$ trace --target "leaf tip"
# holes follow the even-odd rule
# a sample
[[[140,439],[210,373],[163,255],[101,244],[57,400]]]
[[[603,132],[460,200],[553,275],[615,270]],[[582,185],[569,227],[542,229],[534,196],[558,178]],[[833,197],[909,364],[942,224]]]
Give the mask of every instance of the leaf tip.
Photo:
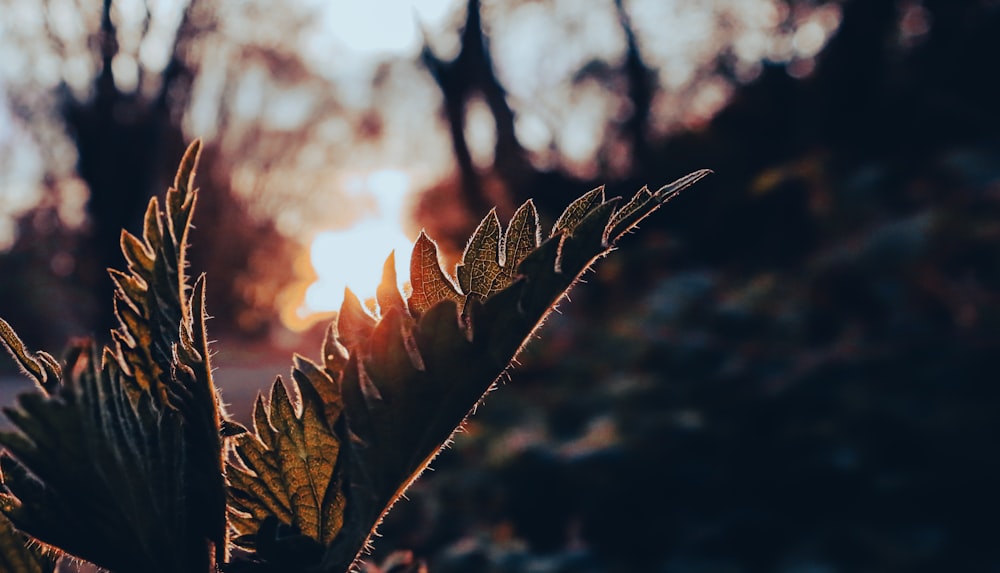
[[[658,189],[653,195],[656,200],[663,203],[671,199],[684,190],[715,172],[710,169],[700,169],[684,176]]]
[[[185,193],[189,191],[193,186],[194,178],[200,158],[202,147],[202,139],[196,138],[187,148],[177,171],[174,182],[174,188]]]

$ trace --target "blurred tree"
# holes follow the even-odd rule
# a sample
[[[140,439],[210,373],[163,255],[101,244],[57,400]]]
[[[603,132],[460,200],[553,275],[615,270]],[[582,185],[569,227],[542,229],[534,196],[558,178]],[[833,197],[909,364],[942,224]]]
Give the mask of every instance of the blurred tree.
[[[466,117],[468,104],[474,96],[479,95],[484,98],[494,122],[496,137],[492,168],[508,189],[517,189],[532,169],[526,158],[526,154],[515,133],[514,114],[507,102],[507,94],[495,74],[487,36],[483,33],[480,0],[470,0],[466,7],[466,17],[460,38],[460,50],[457,57],[448,62],[442,61],[425,41],[421,57],[441,91],[444,99],[444,113],[448,126],[459,174],[462,193],[468,208],[473,216],[485,213],[492,205],[485,195],[478,170],[473,161],[466,135]]]
[[[898,2],[894,0],[711,2],[696,10],[689,3],[603,2],[576,10],[570,2],[487,4],[469,2],[458,57],[444,64],[425,46],[424,59],[444,95],[444,110],[460,166],[459,185],[468,208],[480,214],[490,203],[513,204],[530,195],[543,212],[553,213],[573,189],[621,180],[628,184],[669,180],[670,174],[699,167],[708,156],[726,167],[688,206],[674,211],[671,223],[678,237],[695,246],[702,261],[742,260],[744,264],[795,265],[816,246],[815,220],[821,209],[837,209],[838,201],[814,182],[871,162],[887,160],[894,170],[923,165],[929,155],[960,141],[987,138],[996,131],[998,113],[987,101],[998,93],[984,58],[995,51],[996,4],[982,0],[958,2]],[[490,164],[474,166],[469,150],[470,122],[479,119],[468,110],[477,93],[483,93],[494,129]],[[687,67],[669,59],[658,45],[666,35],[678,37],[675,53],[687,58]],[[421,222],[431,228],[449,224],[433,217],[439,203],[429,194]],[[869,199],[875,212],[908,199],[886,192]],[[683,214],[710,207],[714,225]],[[438,229],[438,236],[461,235],[465,232]],[[746,237],[733,248],[731,235]],[[865,222],[844,220],[858,229]]]
[[[493,204],[513,206],[531,196],[543,213],[554,214],[579,187],[618,181],[626,185],[668,180],[671,174],[698,167],[696,156],[711,156],[702,148],[675,153],[675,135],[692,126],[701,133],[732,92],[760,78],[767,62],[783,76],[785,67],[812,68],[816,56],[840,23],[840,2],[770,1],[742,3],[723,0],[702,4],[609,1],[581,6],[567,1],[491,3],[484,7],[474,0],[466,2],[466,15],[456,56],[447,63],[434,53],[433,38],[426,39],[422,59],[444,96],[442,115],[446,119],[457,161],[459,194],[468,210],[478,216]],[[483,118],[473,113],[477,98],[482,98],[492,124],[492,140],[487,163],[476,164],[469,144]],[[443,201],[434,197],[452,191],[444,184],[425,197],[421,223],[436,230],[438,236],[462,236],[468,231],[433,216]],[[769,139],[766,127],[753,135]],[[663,45],[666,37],[676,37],[675,44]],[[861,37],[869,39],[874,36],[862,30]],[[776,104],[774,112],[788,109]]]
[[[121,265],[118,243],[120,230],[139,228],[147,198],[168,184],[167,171],[184,149],[186,136],[181,126],[192,103],[195,77],[202,64],[196,57],[196,41],[203,43],[215,32],[218,9],[209,2],[163,3],[103,0],[98,14],[91,13],[92,6],[52,0],[38,5],[37,12],[13,10],[11,23],[36,17],[44,23],[44,37],[27,34],[14,40],[23,43],[27,61],[38,60],[41,69],[10,88],[8,96],[14,116],[39,144],[59,136],[52,133],[64,129],[71,145],[38,146],[46,167],[47,193],[54,194],[78,177],[87,189],[85,239],[58,232],[60,248],[46,248],[58,226],[31,224],[30,220],[56,219],[58,197],[44,202],[52,213],[35,215],[19,227],[29,239],[0,264],[18,269],[6,275],[21,280],[54,266],[53,274],[30,281],[58,291],[53,285],[70,279],[76,286],[75,302],[57,306],[33,296],[5,297],[0,312],[16,320],[15,300],[35,303],[23,313],[38,322],[69,325],[68,329],[46,328],[44,332],[61,340],[43,342],[56,345],[69,334],[104,333],[112,325],[110,287],[104,268]],[[203,220],[212,220],[192,237],[199,246],[192,259],[196,270],[214,269],[209,298],[224,319],[221,327],[237,327],[245,333],[261,333],[273,318],[272,297],[284,280],[263,262],[268,258],[293,258],[286,238],[277,233],[273,223],[251,216],[232,190],[232,157],[220,153],[221,140],[206,145],[203,184],[212,188],[201,195]],[[257,128],[232,154],[248,156],[263,128]],[[256,53],[248,47],[240,56],[245,60],[281,60],[281,54]],[[229,127],[224,100],[215,125],[224,133]],[[52,257],[70,260],[60,267],[43,263]],[[31,342],[42,342],[27,328]]]
[[[658,569],[951,570],[995,556],[986,528],[965,515],[988,513],[988,484],[998,473],[987,457],[995,392],[989,368],[996,343],[996,165],[1000,164],[1000,87],[993,73],[1000,35],[1000,8],[995,0],[572,0],[458,1],[454,22],[426,29],[424,50],[364,59],[328,38],[319,16],[301,3],[199,1],[162,30],[184,21],[191,31],[163,52],[181,54],[177,98],[168,90],[169,129],[207,137],[205,184],[219,189],[200,212],[224,233],[195,237],[196,250],[229,270],[213,278],[208,292],[236,295],[209,305],[221,317],[247,297],[270,309],[279,277],[288,273],[289,253],[243,254],[257,235],[247,221],[270,219],[281,233],[306,242],[315,229],[345,225],[366,206],[361,198],[343,201],[344,178],[387,166],[410,170],[432,190],[421,197],[420,221],[437,237],[463,237],[491,203],[508,209],[529,195],[549,218],[583,188],[606,182],[625,191],[707,165],[719,173],[651,224],[670,228],[614,259],[575,296],[600,298],[600,305],[576,304],[588,319],[564,315],[552,343],[579,348],[570,364],[545,364],[545,350],[524,358],[537,380],[501,391],[475,423],[509,428],[513,416],[567,417],[573,434],[613,407],[633,451],[599,451],[555,470],[586,487],[575,499],[552,498],[552,518],[568,522],[567,530],[533,528],[530,510],[498,501],[505,485],[537,499],[533,473],[566,459],[533,453],[509,469],[517,478],[458,497],[461,484],[488,471],[451,449],[435,466],[465,463],[464,474],[443,484],[436,534],[417,518],[410,537],[427,540],[420,555],[433,555],[487,521],[491,539],[522,536],[546,551],[573,532],[612,563],[659,559]],[[45,110],[56,109],[59,82],[82,103],[96,90],[102,44],[77,40],[54,68],[25,23],[25,37],[5,27],[0,43],[14,41],[20,50],[5,49],[0,68],[22,60],[28,63],[4,76],[6,97],[30,130],[52,173],[40,185],[52,199],[21,226],[43,240],[21,243],[0,261],[0,313],[10,317],[30,295],[57,315],[74,312],[78,302],[55,288],[74,238],[55,229],[74,193],[75,151],[68,169],[53,158],[66,148]],[[102,17],[66,0],[50,0],[45,19],[59,35],[75,28],[59,15],[79,11],[85,30],[102,30]],[[2,0],[3,24],[32,21],[30,3]],[[122,52],[126,31],[114,1],[110,15]],[[607,348],[610,344],[624,377],[608,380]],[[248,203],[247,219],[234,215],[224,192]],[[504,410],[501,402],[527,386],[528,398]],[[33,80],[39,89],[17,91],[14,76]],[[167,71],[167,56],[140,83]],[[584,499],[582,519],[567,504]],[[64,80],[37,80],[55,68]]]
[[[180,59],[184,43],[194,31],[190,20],[191,6],[185,9],[172,46],[168,48],[169,61],[158,75],[151,77],[146,68],[138,65],[137,54],[130,52],[112,17],[112,9],[117,5],[111,0],[103,0],[99,26],[91,32],[86,45],[97,52],[98,63],[92,86],[83,94],[75,94],[63,80],[57,88],[58,105],[67,130],[75,143],[77,159],[76,171],[90,189],[87,211],[91,225],[90,253],[79,253],[77,277],[92,287],[94,301],[105,299],[112,283],[105,278],[104,269],[119,265],[119,236],[122,228],[136,229],[149,196],[166,181],[162,165],[163,147],[172,151],[180,149],[183,138],[178,125],[171,121],[172,106],[183,106],[189,96],[191,79],[188,68]],[[93,326],[102,335],[114,325],[108,303],[100,302]],[[148,11],[140,25],[143,30],[150,30],[151,16]],[[59,44],[63,40],[54,33],[48,41]]]
[[[82,296],[79,304],[52,308],[43,303],[40,323],[73,324],[105,333],[112,323],[109,293],[111,285],[103,269],[118,264],[118,239],[121,228],[136,228],[150,192],[165,181],[160,162],[165,150],[176,151],[183,139],[171,115],[172,106],[189,92],[190,76],[179,56],[184,42],[193,31],[185,9],[171,46],[166,47],[167,61],[151,68],[140,64],[140,50],[163,33],[165,15],[151,13],[146,5],[144,14],[129,13],[109,0],[95,6],[53,1],[32,8],[9,6],[5,9],[16,40],[22,41],[24,64],[37,66],[21,85],[10,86],[8,95],[14,115],[34,138],[43,157],[50,194],[70,181],[82,181],[88,193],[86,208],[89,240],[65,241],[58,252],[35,251],[41,262],[56,255],[70,261],[46,280],[55,283],[70,279],[91,296]],[[45,35],[17,38],[17,25],[31,22],[30,16],[38,17]],[[21,226],[35,242],[44,241],[51,230],[34,226]],[[70,139],[48,147],[45,141],[57,139],[60,127]],[[66,335],[56,327],[50,332]]]
[[[438,556],[431,567],[454,571],[551,569],[709,571],[877,570],[881,571],[992,570],[997,567],[989,517],[998,505],[993,489],[1000,467],[985,445],[995,433],[996,387],[991,359],[997,348],[997,221],[1000,154],[1000,91],[991,62],[1000,51],[1000,6],[994,1],[847,0],[843,2],[776,2],[776,49],[748,69],[740,54],[753,50],[741,41],[722,43],[692,85],[731,85],[732,99],[686,131],[659,131],[671,91],[699,100],[700,87],[670,86],[645,27],[641,1],[626,2],[642,58],[654,73],[650,145],[654,163],[626,174],[647,181],[706,157],[719,171],[704,188],[676,203],[656,224],[669,225],[669,238],[619,256],[616,273],[596,277],[575,293],[601,302],[576,306],[551,344],[577,349],[568,361],[546,365],[547,348],[524,361],[537,380],[497,396],[458,445],[450,473],[439,464],[427,505],[446,508],[439,526],[419,552]],[[528,93],[506,73],[502,12],[484,18],[496,69],[516,119],[535,113],[546,94]],[[629,56],[570,68],[613,78]],[[547,150],[522,139],[529,160],[542,172]],[[625,115],[614,115],[603,142],[627,132]],[[587,181],[587,174],[556,160],[562,178]],[[559,2],[504,4],[542,13]],[[564,40],[557,25],[543,28],[555,44]],[[552,189],[541,185],[530,192],[541,198]],[[487,463],[501,476],[480,470]]]
[[[96,289],[122,222],[134,228],[143,196],[162,185],[162,155],[176,157],[182,138],[204,136],[213,194],[202,199],[246,205],[246,219],[227,217],[233,244],[215,237],[195,238],[210,251],[201,268],[225,262],[245,279],[236,293],[228,270],[212,282],[221,304],[254,305],[247,298],[268,301],[284,279],[259,262],[257,271],[242,270],[247,260],[268,260],[245,251],[270,223],[280,235],[305,244],[317,231],[347,226],[370,206],[350,193],[348,180],[387,167],[408,171],[415,185],[432,188],[420,199],[419,222],[444,238],[465,236],[487,207],[498,203],[502,216],[529,195],[550,216],[581,188],[607,182],[625,187],[668,180],[713,158],[727,168],[714,184],[720,191],[698,193],[695,210],[712,203],[717,224],[747,236],[738,255],[719,234],[678,214],[680,237],[695,243],[708,259],[768,255],[796,245],[808,250],[809,214],[821,204],[822,194],[801,184],[776,185],[777,193],[750,193],[745,183],[760,175],[790,173],[785,163],[838,137],[837,159],[860,161],[881,149],[910,150],[943,134],[987,133],[995,123],[987,74],[955,75],[955,60],[988,65],[991,4],[985,0],[958,2],[795,0],[629,1],[455,2],[455,19],[426,27],[424,49],[361,56],[329,37],[330,7],[301,2],[276,12],[265,3],[107,1],[95,6],[51,0],[36,7],[5,0],[5,98],[44,160],[52,208],[79,194],[80,180],[90,189],[89,223],[95,242],[90,254],[74,253],[78,281]],[[772,231],[776,220],[801,220],[800,242],[779,241]],[[949,121],[929,126],[912,118],[948,106]],[[968,22],[975,22],[977,44],[968,43]],[[957,90],[971,106],[948,103]],[[774,255],[774,264],[795,262],[793,255]],[[88,310],[86,323],[109,313]],[[861,143],[852,138],[859,130],[872,134]],[[65,127],[73,134],[72,145],[59,135]],[[266,296],[247,294],[258,283]],[[821,169],[817,161],[795,169]],[[466,216],[452,207],[459,197]]]

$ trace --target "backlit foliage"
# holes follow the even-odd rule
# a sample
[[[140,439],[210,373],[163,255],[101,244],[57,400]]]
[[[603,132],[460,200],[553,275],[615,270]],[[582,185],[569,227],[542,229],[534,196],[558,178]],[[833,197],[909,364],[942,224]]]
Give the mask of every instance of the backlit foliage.
[[[119,328],[113,332],[115,345],[98,350],[92,342],[75,343],[61,363],[45,352],[30,353],[6,323],[0,320],[0,337],[39,391],[19,397],[19,408],[5,410],[18,431],[0,434],[0,443],[9,451],[0,458],[4,486],[0,509],[17,530],[0,521],[0,556],[16,573],[43,571],[47,562],[24,548],[24,536],[116,572],[269,571],[347,571],[355,563],[383,516],[424,469],[510,363],[553,306],[592,263],[612,249],[619,238],[667,200],[709,173],[697,171],[653,193],[644,188],[623,205],[597,188],[570,204],[549,233],[542,233],[531,201],[519,208],[504,231],[494,211],[485,217],[471,238],[454,276],[441,269],[435,244],[421,233],[411,257],[411,294],[406,300],[398,289],[393,256],[386,263],[373,314],[349,291],[336,322],[329,327],[319,362],[295,356],[291,391],[280,378],[254,405],[252,432],[223,418],[214,389],[205,330],[204,277],[189,289],[185,272],[186,239],[197,196],[192,184],[200,144],[194,143],[185,156],[163,212],[155,198],[149,204],[142,239],[123,232],[121,241],[129,272],[112,271]],[[222,465],[228,441],[233,457]]]

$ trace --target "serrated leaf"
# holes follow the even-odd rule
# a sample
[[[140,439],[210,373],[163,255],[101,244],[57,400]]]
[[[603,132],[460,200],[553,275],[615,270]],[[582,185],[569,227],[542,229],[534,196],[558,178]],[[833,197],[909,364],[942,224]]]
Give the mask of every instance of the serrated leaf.
[[[0,571],[7,573],[52,573],[55,569],[55,560],[49,555],[44,554],[35,543],[15,529],[10,521],[0,514]]]
[[[292,372],[293,378],[303,393],[310,394],[315,393],[319,403],[323,405],[323,413],[327,427],[333,428],[339,419],[342,411],[342,403],[339,386],[335,381],[316,364],[303,356],[295,355],[293,359],[294,366]]]
[[[521,261],[541,243],[541,237],[538,216],[532,201],[528,199],[514,214],[505,232],[503,243],[503,271],[491,287],[489,295],[494,294],[511,283],[517,275],[517,268]]]
[[[341,443],[334,433],[333,426],[339,418],[341,402],[334,382],[328,373],[310,361],[297,357],[292,377],[299,396],[297,405],[293,402],[280,378],[273,383],[267,406],[261,396],[256,400],[254,414],[254,432],[235,437],[235,448],[242,465],[230,467],[231,505],[239,517],[229,523],[237,532],[236,544],[255,550],[262,531],[270,518],[317,543],[328,544],[340,530],[344,519],[343,510],[346,503],[339,479],[334,478]],[[281,553],[280,543],[272,539],[272,550]],[[296,536],[288,543],[298,543]]]
[[[8,323],[0,318],[0,340],[18,363],[24,373],[29,377],[43,390],[47,391],[55,387],[61,374],[61,370],[47,354],[40,352],[32,355]]]
[[[66,370],[72,377],[52,395],[28,394],[19,397],[19,409],[8,411],[8,417],[21,433],[1,434],[0,441],[21,463],[9,458],[3,461],[4,482],[18,502],[3,511],[21,531],[72,554],[115,571],[180,571],[200,561],[188,555],[190,541],[185,540],[184,482],[176,478],[186,449],[179,415],[155,411],[150,395],[135,403],[122,388],[123,376],[113,362],[100,365],[94,348],[78,347],[70,356]]]
[[[128,232],[123,230],[121,234],[120,245],[122,251],[125,257],[129,269],[133,274],[144,278],[152,276],[155,255],[147,250],[146,246],[140,239]]]
[[[254,521],[262,521],[270,516],[275,516],[283,522],[290,523],[294,520],[291,503],[282,480],[279,488],[277,482],[268,481],[269,472],[280,474],[280,466],[268,461],[258,461],[260,468],[268,468],[260,474],[234,469],[229,469],[230,491],[230,506],[241,512],[249,514],[247,521],[253,525],[245,531],[256,533],[257,525]],[[257,458],[246,453],[249,448],[245,444],[239,455],[246,464],[253,463]]]
[[[408,309],[415,315],[421,314],[442,300],[448,300],[461,301],[462,297],[451,280],[447,278],[440,266],[436,245],[422,231],[416,241],[411,255],[410,270],[410,280],[412,292],[408,302]]]
[[[344,299],[337,317],[337,341],[348,350],[369,338],[376,320],[366,312],[359,299],[350,289],[345,288]]]
[[[298,413],[283,386],[275,385],[268,410],[259,397],[254,409],[254,435],[239,436],[237,449],[243,468],[232,467],[236,541],[277,571],[346,571],[359,556],[384,514],[431,461],[463,419],[506,368],[546,314],[590,265],[613,248],[616,240],[684,185],[674,184],[670,193],[641,191],[621,209],[618,198],[605,201],[602,187],[588,193],[567,207],[547,239],[542,241],[534,206],[529,202],[519,208],[504,232],[494,212],[485,217],[470,240],[453,278],[441,270],[435,244],[422,233],[417,239],[411,260],[411,294],[404,306],[398,294],[392,256],[387,260],[377,298],[379,319],[364,311],[356,297],[347,297],[336,324],[329,329],[323,345],[323,367],[296,356],[293,377],[301,398]],[[312,562],[292,547],[313,548],[304,538],[326,549]],[[695,174],[679,181],[689,184],[704,175]]]
[[[462,263],[455,267],[460,286],[465,296],[474,296],[485,298],[490,292],[493,285],[502,271],[499,258],[501,251],[501,242],[500,225],[494,208],[481,222],[470,239],[463,254]]]
[[[24,394],[7,414],[17,431],[0,434],[0,442],[16,458],[0,457],[8,494],[0,510],[20,530],[45,543],[116,572],[172,572],[206,571],[226,555],[226,493],[223,475],[221,421],[212,378],[205,327],[204,278],[189,287],[185,276],[187,236],[197,195],[191,184],[200,146],[197,141],[186,152],[179,175],[183,189],[168,190],[164,212],[156,198],[149,200],[141,238],[124,232],[120,241],[129,272],[111,271],[116,286],[115,309],[120,325],[112,334],[115,346],[99,349],[90,342],[73,345],[61,366],[47,353],[25,354],[19,340],[11,349],[19,362],[31,357],[29,374],[42,386],[43,394]],[[0,328],[8,345],[16,339]]]
[[[379,307],[383,315],[392,309],[396,309],[402,312],[405,311],[406,306],[398,287],[395,265],[395,254],[393,251],[384,262],[382,278],[377,288],[376,299]]]
[[[613,238],[621,234],[614,231],[620,226],[628,225],[632,216],[645,212],[645,208],[654,200],[654,196],[649,190],[647,186],[643,186],[623,207],[616,212],[609,223],[610,235]]]
[[[551,232],[553,236],[564,231],[572,231],[576,226],[593,207],[604,202],[604,187],[602,186],[594,189],[575,200],[568,206],[556,221]]]
[[[348,429],[341,439],[349,444],[348,515],[364,525],[350,527],[362,532],[378,523],[385,511],[426,466],[471,409],[507,367],[525,341],[557,301],[587,268],[615,245],[607,239],[613,222],[621,232],[659,206],[659,199],[629,206],[630,211],[616,220],[618,198],[605,202],[601,187],[574,201],[557,221],[550,239],[540,244],[534,208],[528,204],[519,209],[501,241],[499,224],[492,213],[483,220],[469,244],[457,270],[459,283],[466,293],[457,300],[449,293],[427,308],[428,297],[415,289],[408,306],[417,315],[413,324],[408,317],[385,313],[359,358],[354,350],[341,381]],[[366,542],[343,535],[329,549],[324,564],[347,566]],[[412,336],[421,368],[417,368],[404,342]],[[477,286],[477,276],[489,277],[489,288]],[[424,272],[426,264],[414,264],[415,271]],[[447,275],[436,283],[452,284]],[[431,270],[437,269],[435,252]]]
[[[648,188],[644,187],[621,209],[612,218],[607,231],[607,238],[611,243],[619,240],[623,234],[634,228],[639,222],[668,201],[675,197],[682,191],[711,174],[712,170],[702,169],[684,176],[662,187],[654,194],[649,192]]]
[[[554,271],[558,274],[569,276],[573,281],[594,260],[608,251],[610,246],[605,239],[605,231],[609,221],[613,215],[619,201],[617,197],[597,205],[580,220],[562,242]]]

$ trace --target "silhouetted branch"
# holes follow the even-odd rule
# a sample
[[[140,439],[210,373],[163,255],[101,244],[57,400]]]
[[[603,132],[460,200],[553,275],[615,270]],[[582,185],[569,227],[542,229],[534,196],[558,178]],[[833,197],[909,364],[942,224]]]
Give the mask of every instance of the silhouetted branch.
[[[116,83],[112,63],[120,51],[117,29],[111,16],[114,0],[103,0],[100,28],[96,30],[93,43],[100,52],[101,68],[94,80],[93,97],[79,100],[67,89],[60,90],[62,100],[61,111],[68,130],[75,140],[78,157],[77,171],[91,190],[87,210],[93,225],[94,238],[92,252],[81,260],[82,278],[96,294],[105,292],[109,284],[104,271],[118,261],[119,233],[120,228],[134,228],[141,217],[146,201],[165,174],[160,163],[162,147],[182,140],[179,125],[171,121],[172,105],[186,105],[190,84],[190,76],[179,52],[179,46],[187,37],[188,16],[194,3],[188,6],[175,38],[170,62],[162,73],[156,94],[151,98],[145,99],[139,88],[125,93]],[[99,312],[98,332],[105,332],[111,325],[112,314],[109,307]],[[186,87],[177,89],[183,80]]]
[[[515,133],[515,116],[506,99],[506,91],[496,76],[486,37],[482,25],[479,0],[469,0],[465,24],[461,37],[461,51],[452,62],[444,62],[435,55],[426,42],[422,54],[422,59],[444,95],[444,111],[460,173],[463,196],[470,211],[478,216],[487,211],[490,204],[483,195],[482,185],[474,165],[465,135],[465,110],[470,98],[477,93],[482,95],[488,106],[496,126],[496,141],[494,151],[494,172],[511,189],[516,188],[533,174],[533,169]]]
[[[616,11],[626,39],[626,57],[623,70],[628,81],[628,96],[633,106],[632,113],[622,126],[631,141],[634,166],[634,170],[643,171],[651,164],[653,157],[647,134],[655,86],[653,74],[642,58],[631,20],[621,0],[615,0]]]

